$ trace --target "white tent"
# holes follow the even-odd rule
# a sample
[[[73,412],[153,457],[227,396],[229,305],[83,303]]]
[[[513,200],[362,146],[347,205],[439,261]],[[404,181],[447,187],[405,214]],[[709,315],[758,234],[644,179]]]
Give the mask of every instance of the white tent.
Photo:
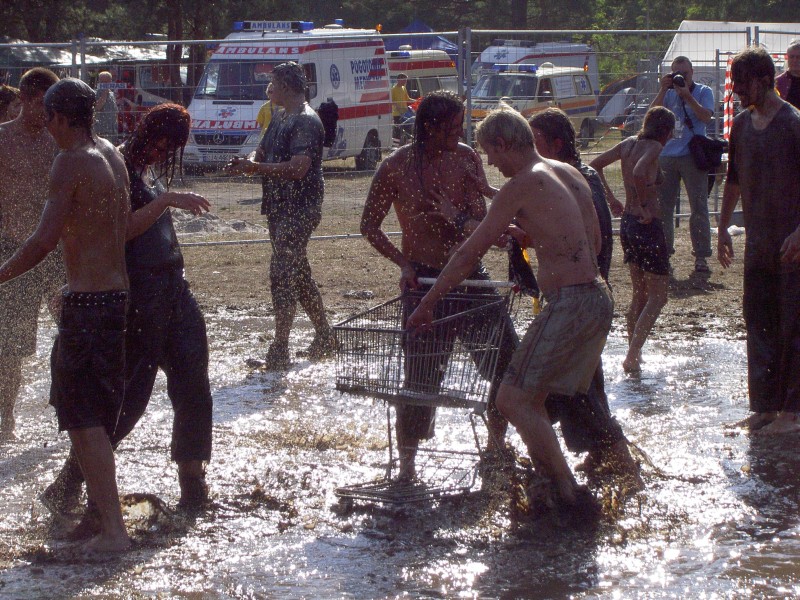
[[[680,25],[661,62],[661,74],[669,73],[672,61],[679,56],[686,56],[692,61],[695,81],[708,85],[715,93],[715,99],[721,101],[728,58],[748,45],[760,45],[772,54],[779,72],[782,70],[785,50],[790,40],[800,37],[800,23],[765,23],[743,22],[701,21],[684,20]]]

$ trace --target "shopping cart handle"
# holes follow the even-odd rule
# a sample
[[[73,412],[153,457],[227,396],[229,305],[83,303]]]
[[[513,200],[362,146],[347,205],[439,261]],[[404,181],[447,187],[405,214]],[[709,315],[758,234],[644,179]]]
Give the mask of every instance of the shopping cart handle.
[[[458,287],[463,287],[494,288],[512,288],[516,285],[512,282],[507,281],[485,280],[464,280]],[[432,285],[436,282],[436,278],[426,277],[420,277],[416,279],[420,284],[427,285]]]

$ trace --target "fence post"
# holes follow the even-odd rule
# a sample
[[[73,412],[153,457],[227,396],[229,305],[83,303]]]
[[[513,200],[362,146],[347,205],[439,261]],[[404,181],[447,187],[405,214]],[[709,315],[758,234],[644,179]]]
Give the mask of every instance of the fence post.
[[[72,39],[71,44],[71,49],[72,61],[70,73],[70,77],[77,78],[78,76],[77,56],[78,52],[78,42],[76,39]]]
[[[80,34],[79,38],[80,46],[80,80],[86,81],[87,77],[86,58],[86,43],[84,34]]]
[[[459,74],[466,88],[466,108],[465,112],[466,126],[466,133],[465,140],[467,145],[472,146],[472,135],[473,131],[472,122],[472,87],[471,72],[472,68],[471,49],[471,28],[467,27],[463,29],[464,35],[464,43],[463,50],[460,46],[459,51],[464,53],[464,59],[461,61],[463,72]]]

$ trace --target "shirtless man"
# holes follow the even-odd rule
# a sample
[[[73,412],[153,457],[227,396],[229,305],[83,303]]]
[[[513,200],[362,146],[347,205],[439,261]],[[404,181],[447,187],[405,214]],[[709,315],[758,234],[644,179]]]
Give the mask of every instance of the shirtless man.
[[[53,72],[42,68],[35,68],[25,73],[20,80],[21,113],[17,118],[0,126],[0,263],[8,260],[33,232],[43,211],[48,189],[48,175],[57,151],[56,144],[47,130],[43,101],[44,93],[59,79]],[[56,252],[35,269],[0,289],[0,440],[14,439],[14,407],[21,383],[23,358],[35,352],[38,315],[43,297],[52,295],[63,283],[64,278],[60,252]]]
[[[728,227],[740,195],[747,233],[744,254],[743,309],[747,335],[748,384],[751,415],[742,423],[752,431],[771,435],[799,432],[800,428],[800,328],[800,163],[800,112],[777,95],[773,86],[775,67],[770,55],[763,48],[750,48],[736,55],[731,64],[733,91],[747,109],[735,117],[731,132],[728,169],[718,227],[718,258],[724,268],[730,267],[734,257],[733,245]]]
[[[19,276],[37,265],[61,242],[67,277],[67,288],[64,294],[52,372],[53,385],[61,391],[56,409],[60,430],[67,430],[86,479],[89,499],[96,504],[101,516],[101,533],[85,544],[87,553],[102,553],[126,550],[130,543],[122,517],[116,482],[114,458],[109,438],[115,427],[123,398],[125,317],[128,283],[124,250],[128,218],[130,213],[127,172],[121,155],[109,142],[92,136],[95,94],[89,86],[77,79],[65,79],[52,86],[44,96],[48,129],[61,150],[51,169],[48,199],[37,229],[0,269],[0,284]]]
[[[475,151],[459,142],[463,130],[464,108],[460,97],[450,92],[436,91],[422,99],[417,115],[414,142],[402,147],[382,162],[373,179],[361,219],[361,232],[380,253],[400,267],[400,290],[421,289],[417,277],[436,277],[445,265],[452,250],[474,230],[486,214],[485,202],[480,191],[491,193],[479,157]],[[414,460],[420,439],[430,439],[433,435],[434,408],[399,404],[396,408],[396,430],[400,461],[400,478],[411,478],[414,474]],[[517,343],[517,337],[509,318],[504,336],[505,346],[498,360],[495,385],[490,393],[489,412],[490,441],[501,442],[507,425],[494,408],[493,395]],[[393,205],[403,233],[400,250],[395,246],[380,227]],[[467,274],[469,279],[489,279],[488,271],[476,260]]]
[[[595,249],[600,246],[600,231],[588,184],[575,168],[560,162],[542,159],[535,150],[533,134],[525,119],[512,109],[502,104],[500,109],[490,113],[478,127],[477,138],[491,165],[495,165],[509,180],[496,194],[487,215],[464,243],[455,251],[434,285],[406,322],[410,330],[423,329],[430,324],[436,302],[470,274],[479,259],[515,219],[532,241],[539,265],[538,280],[548,304],[531,325],[505,374],[497,395],[497,408],[515,426],[526,445],[533,462],[553,482],[559,498],[567,504],[576,504],[577,484],[562,453],[545,407],[549,392],[570,395],[587,390],[598,363],[612,320],[613,306],[610,291],[598,273]]]
[[[624,262],[629,264],[632,286],[632,299],[626,318],[629,348],[622,368],[629,373],[640,372],[642,347],[667,300],[669,268],[669,250],[661,221],[658,194],[661,177],[659,156],[665,143],[671,138],[676,118],[670,110],[659,106],[648,109],[641,131],[635,136],[628,138],[594,159],[589,165],[598,172],[611,204],[618,203],[605,177],[603,169],[614,162],[620,160],[625,194],[625,205],[620,227],[620,236],[624,254]]]

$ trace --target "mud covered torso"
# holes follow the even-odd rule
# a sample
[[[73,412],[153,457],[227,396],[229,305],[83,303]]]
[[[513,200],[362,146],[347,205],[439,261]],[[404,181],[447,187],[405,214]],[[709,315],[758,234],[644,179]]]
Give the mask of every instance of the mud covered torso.
[[[153,225],[140,235],[126,243],[126,261],[128,273],[132,281],[156,273],[162,273],[183,269],[184,264],[173,223],[170,210],[165,210]],[[130,195],[132,212],[144,207],[165,191],[163,187],[157,180],[153,186],[148,186],[137,171],[126,159],[126,165],[130,179]]]
[[[290,207],[302,207],[318,205],[322,203],[324,192],[324,182],[322,168],[322,159],[324,136],[324,127],[316,112],[306,103],[301,113],[288,115],[282,110],[275,112],[260,145],[264,153],[264,162],[269,163],[288,162],[294,155],[308,155],[311,159],[311,164],[305,176],[298,180],[266,176],[262,180],[263,195],[261,212],[266,215],[268,205],[273,210],[280,210]]]
[[[780,250],[784,241],[800,224],[800,112],[786,103],[775,115],[765,129],[759,131],[754,127],[750,112],[746,111],[737,116],[734,122],[730,144],[728,179],[740,186],[745,225],[747,231],[745,253],[745,266],[774,270],[797,270],[797,265],[784,265],[780,267]]]

